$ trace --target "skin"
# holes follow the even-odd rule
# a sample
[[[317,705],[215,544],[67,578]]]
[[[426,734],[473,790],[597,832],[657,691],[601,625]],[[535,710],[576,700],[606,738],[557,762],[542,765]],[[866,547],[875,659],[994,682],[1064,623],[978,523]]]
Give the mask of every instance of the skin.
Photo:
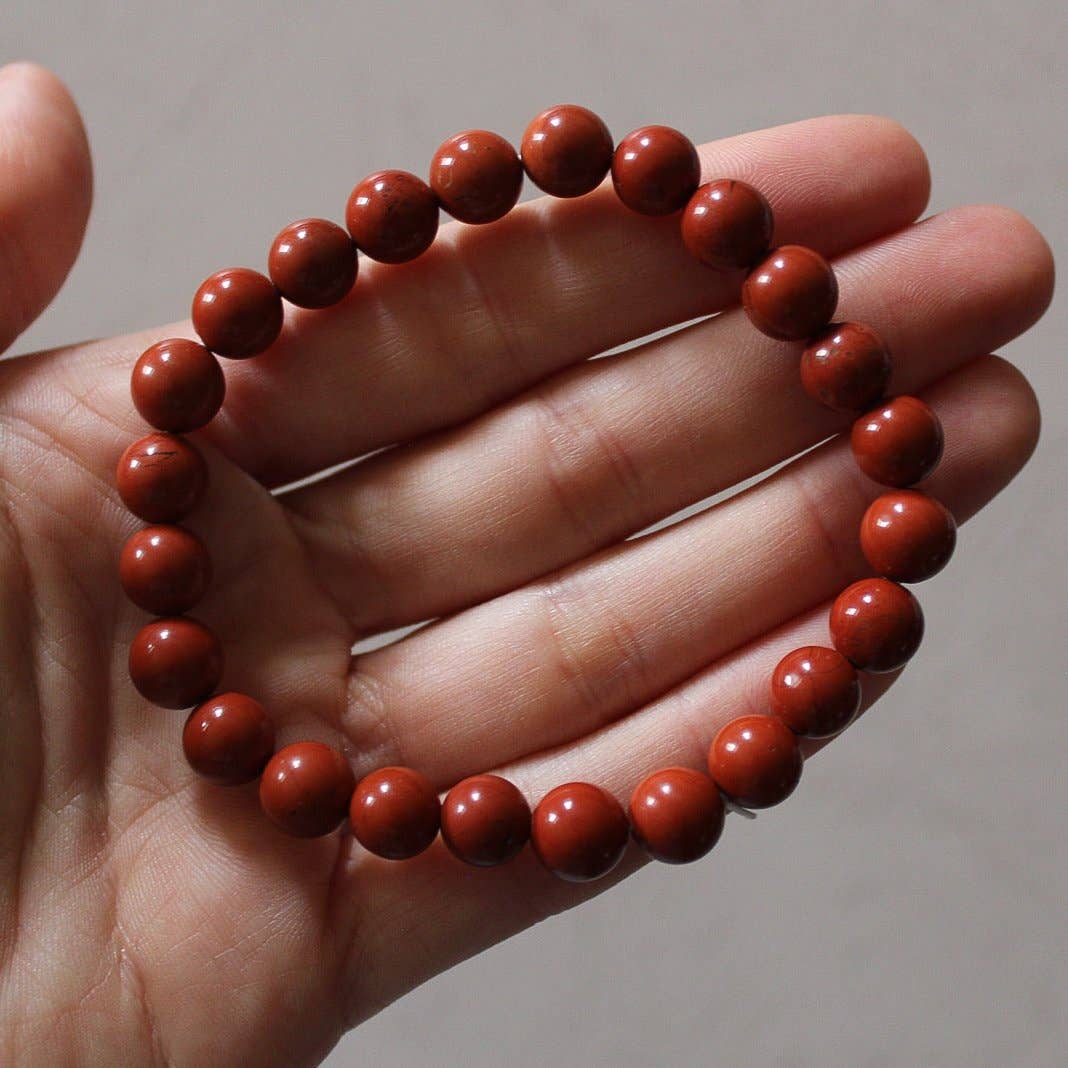
[[[843,440],[834,438],[742,495],[637,542],[627,536],[849,427],[803,397],[790,350],[759,336],[736,307],[739,279],[711,273],[688,260],[672,220],[636,218],[604,188],[576,202],[535,200],[488,229],[447,225],[426,257],[398,268],[364,263],[351,297],[328,313],[288,313],[284,337],[260,359],[226,363],[228,397],[221,416],[194,437],[209,459],[211,491],[187,524],[210,545],[218,577],[195,614],[217,629],[228,651],[224,686],[256,695],[276,719],[281,743],[309,736],[341,746],[358,776],[386,763],[410,763],[444,789],[470,773],[510,775],[533,802],[559,782],[586,778],[625,798],[643,776],[668,763],[699,767],[716,728],[737,714],[762,711],[769,668],[794,645],[825,642],[828,601],[863,570],[855,528],[876,488],[855,471]],[[118,549],[140,523],[123,509],[112,482],[121,449],[146,430],[129,401],[129,370],[147,343],[191,331],[184,324],[0,361],[0,724],[5,772],[0,841],[0,1063],[220,1063],[315,1064],[346,1030],[447,966],[616,882],[643,862],[633,848],[610,879],[584,887],[557,882],[525,852],[504,868],[479,872],[457,864],[439,843],[409,863],[378,862],[343,833],[312,841],[288,840],[259,814],[254,786],[226,790],[199,782],[180,757],[181,714],[147,707],[126,678],[126,646],[145,616],[124,599],[115,576]],[[892,120],[838,115],[703,145],[703,175],[749,179],[773,202],[779,242],[810,243],[834,258],[843,291],[838,317],[866,320],[882,332],[895,355],[894,392],[917,391],[944,419],[947,454],[927,486],[962,522],[989,501],[1023,466],[1038,438],[1037,402],[1020,373],[990,352],[1030,327],[1051,299],[1050,250],[1028,220],[1001,206],[961,207],[918,223],[930,186],[922,149]],[[74,104],[54,75],[26,63],[0,70],[0,341],[8,346],[53,298],[77,254],[92,195],[88,147]],[[600,362],[590,355],[722,308],[725,314]],[[436,621],[392,645],[351,656],[352,643],[428,618]],[[392,447],[311,485],[271,495],[282,486],[386,445]],[[867,704],[887,687],[884,679],[864,679]]]

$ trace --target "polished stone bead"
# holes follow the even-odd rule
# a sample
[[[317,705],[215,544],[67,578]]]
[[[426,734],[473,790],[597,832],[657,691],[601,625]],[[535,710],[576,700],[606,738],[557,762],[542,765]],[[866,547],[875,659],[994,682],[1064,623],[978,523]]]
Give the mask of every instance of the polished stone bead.
[[[259,796],[261,807],[270,820],[283,831],[295,837],[312,838],[330,834],[344,820],[355,784],[353,772],[340,752],[319,741],[301,741],[284,746],[271,757],[262,774],[259,786]]]
[[[725,810],[719,790],[709,777],[692,769],[681,767],[670,767],[655,772],[642,781],[632,795],[629,805],[629,816],[635,841],[654,859],[671,864],[689,863],[707,854],[719,840],[724,824]]]
[[[128,597],[142,609],[159,616],[179,615],[189,610],[201,599],[210,584],[212,568],[208,550],[200,539],[184,528],[172,525],[153,525],[136,532],[127,540],[120,555],[119,568],[120,581]]]
[[[821,255],[810,248],[798,245],[784,245],[775,249],[749,273],[742,287],[742,303],[755,328],[774,339],[788,341],[804,340],[823,330],[833,315],[838,301],[838,285],[833,269]]]
[[[651,125],[636,129],[623,138],[614,152],[611,168],[613,183],[618,197],[630,209],[642,215],[663,216],[681,210],[691,198],[700,183],[700,160],[694,144],[678,130],[663,125]]]
[[[871,673],[892,672],[903,666],[918,649],[923,636],[924,622],[922,611],[916,598],[902,586],[883,578],[867,578],[854,583],[841,592],[833,603],[830,616],[830,631],[835,648],[859,669]]]
[[[827,738],[839,733],[853,720],[859,710],[861,699],[860,683],[854,667],[836,650],[820,646],[806,646],[791,651],[779,661],[772,673],[770,687],[770,703],[773,712],[796,734],[812,738]]]
[[[809,396],[826,407],[843,412],[860,411],[878,402],[885,392],[891,376],[891,358],[888,349],[876,333],[867,325],[851,322],[841,322],[832,324],[803,351],[800,363],[800,374],[803,387]]]
[[[198,429],[208,423],[220,409],[225,395],[225,380],[221,366],[213,354],[201,344],[187,339],[168,339],[153,344],[142,353],[134,367],[131,379],[131,393],[136,408],[144,419],[159,430],[175,433],[182,433]]]
[[[505,139],[494,133],[482,130],[470,130],[451,137],[437,149],[431,163],[429,185],[449,215],[465,223],[478,224],[490,223],[504,216],[517,202],[522,187],[523,167],[515,150]]]
[[[948,563],[956,544],[956,523],[951,513],[942,503],[918,491],[902,489],[883,494],[870,505],[861,521],[860,540],[863,553],[874,571],[880,575],[898,582],[918,582],[934,576]]]
[[[229,691],[212,697],[192,710],[184,726],[182,738],[183,750],[190,766],[201,776],[218,785],[240,785],[254,780],[260,775],[274,750],[274,727],[260,703],[247,695]]]
[[[686,206],[681,219],[681,232],[684,243],[695,258],[707,266],[722,270],[748,269],[765,255],[771,243],[773,228],[773,215],[767,200],[753,187],[743,182],[731,179],[719,179],[702,185],[693,195]]]
[[[934,470],[942,456],[944,440],[941,422],[929,406],[913,396],[899,396],[856,419],[851,432],[851,446],[858,467],[872,480],[889,486],[906,487],[924,479]]]
[[[622,858],[629,836],[629,825],[622,807],[612,795],[592,784],[576,782],[559,786],[549,792],[536,807],[532,818],[531,843],[540,861],[551,872],[565,881],[582,882],[598,879],[611,871]]]
[[[121,498],[133,514],[150,523],[168,523],[177,521],[189,513],[201,499],[207,484],[207,467],[199,451],[187,439],[164,433],[152,433],[129,445],[120,458],[116,469],[116,484]]]
[[[269,250],[268,267],[271,280],[285,299],[298,306],[310,309],[321,309],[337,303],[351,290],[357,276],[357,258],[355,246],[346,231],[329,220],[310,218],[297,221],[284,228],[276,237]]]
[[[720,729],[713,741],[708,754],[708,766],[711,777],[726,795],[743,807],[762,808],[777,804],[786,799],[796,788],[802,772],[802,757],[796,735],[776,716],[746,715],[733,720]]]
[[[434,787],[424,775],[408,767],[391,766],[376,770],[362,779],[352,795],[349,814],[352,828],[357,839],[367,850],[386,859],[401,860],[416,856],[430,846],[437,834],[440,824],[440,804]]]
[[[216,272],[204,281],[197,290],[192,303],[192,320],[194,328],[208,349],[222,356],[237,359],[253,356],[267,349],[278,338],[283,322],[283,308],[280,294],[274,284],[266,276],[247,268],[228,268]]]
[[[454,855],[467,863],[481,867],[495,866],[505,862],[517,854],[529,839],[531,822],[530,808],[523,795],[514,784],[498,776],[485,774],[465,779],[452,788],[445,797],[441,812],[441,828],[443,840]]]
[[[528,125],[521,143],[521,159],[527,174],[540,189],[554,197],[573,198],[590,192],[602,182],[610,168],[614,149],[612,137],[605,123],[591,111],[578,105],[557,105],[542,112]]]
[[[222,645],[214,632],[203,623],[188,617],[155,619],[142,627],[135,636],[129,648],[128,667],[131,679],[141,695],[158,706],[171,709],[187,708],[204,700],[216,689],[222,676],[224,661]]]
[[[419,256],[431,246],[437,233],[439,221],[439,203],[437,197],[427,184],[411,173],[399,170],[383,170],[369,175],[354,187],[347,204],[346,222],[350,235],[361,251],[374,260],[394,264],[409,261]]]

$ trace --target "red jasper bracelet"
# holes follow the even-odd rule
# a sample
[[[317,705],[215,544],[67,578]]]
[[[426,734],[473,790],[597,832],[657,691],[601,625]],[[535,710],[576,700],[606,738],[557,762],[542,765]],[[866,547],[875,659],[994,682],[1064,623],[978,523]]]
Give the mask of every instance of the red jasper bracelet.
[[[347,815],[359,843],[378,856],[403,860],[424,851],[439,834],[460,860],[479,866],[501,865],[530,842],[544,866],[563,879],[583,882],[605,875],[620,861],[630,835],[654,858],[671,863],[693,862],[716,845],[728,807],[763,808],[790,796],[803,770],[799,738],[829,738],[844,729],[857,714],[862,696],[857,671],[890,672],[902,667],[920,645],[924,619],[915,597],[899,583],[928,579],[946,564],[955,546],[955,522],[943,504],[910,487],[931,473],[943,451],[938,417],[915,396],[886,397],[891,357],[877,334],[865,324],[831,321],[839,298],[835,273],[819,253],[798,245],[772,246],[773,216],[765,197],[744,182],[724,178],[702,184],[695,146],[676,129],[644,126],[614,145],[605,123],[585,108],[563,104],[537,115],[524,134],[520,153],[495,133],[470,130],[447,140],[432,157],[428,184],[406,171],[378,171],[355,186],[346,208],[347,231],[324,219],[301,219],[282,230],[268,252],[269,277],[243,267],[217,271],[200,286],[193,301],[192,323],[203,344],[176,338],[153,344],[138,359],[131,378],[138,412],[157,430],[128,446],[118,463],[117,488],[130,511],[150,524],[126,541],[119,564],[121,583],[133,603],[159,617],[140,628],[129,649],[129,672],[140,694],[164,708],[192,708],[181,736],[186,758],[197,774],[225,786],[260,780],[259,797],[266,816],[291,835],[311,837],[332,833]],[[699,262],[718,271],[746,270],[741,300],[753,325],[773,339],[805,343],[799,362],[803,388],[813,400],[836,411],[860,413],[851,430],[851,448],[862,472],[892,489],[872,502],[860,523],[860,546],[875,575],[850,585],[834,601],[829,620],[833,648],[813,646],[792,650],[771,672],[768,714],[736,717],[718,732],[709,750],[707,773],[677,766],[655,771],[636,788],[627,813],[613,796],[594,784],[574,782],[556,787],[532,810],[516,786],[496,775],[476,775],[451,788],[442,803],[428,778],[410,767],[381,767],[358,782],[341,752],[317,741],[300,741],[275,751],[273,727],[263,707],[250,695],[216,691],[223,674],[222,644],[208,626],[187,616],[212,581],[209,551],[197,537],[178,525],[204,494],[208,471],[199,450],[182,435],[208,424],[224,402],[225,380],[217,356],[243,360],[267,349],[280,334],[284,299],[303,308],[325,308],[341,300],[357,281],[358,251],[385,264],[412,260],[431,246],[442,209],[468,225],[489,224],[505,215],[519,199],[524,171],[546,194],[567,198],[583,196],[599,186],[609,172],[621,202],[643,216],[680,214],[682,241]]]

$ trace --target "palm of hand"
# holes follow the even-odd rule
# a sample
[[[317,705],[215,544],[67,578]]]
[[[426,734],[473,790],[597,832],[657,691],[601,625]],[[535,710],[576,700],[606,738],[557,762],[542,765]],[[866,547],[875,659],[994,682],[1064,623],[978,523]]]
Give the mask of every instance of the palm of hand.
[[[559,781],[587,777],[624,796],[643,774],[670,763],[696,764],[718,724],[759,701],[769,667],[788,647],[824,638],[825,601],[863,567],[854,547],[856,518],[875,490],[853,474],[841,441],[827,444],[737,500],[638,543],[621,540],[682,506],[736,483],[847,425],[805,403],[777,346],[757,337],[735,311],[597,365],[583,357],[731,303],[738,280],[712,280],[684,258],[670,221],[634,219],[600,191],[578,204],[528,205],[489,230],[451,228],[424,259],[403,268],[365,268],[352,297],[332,312],[294,317],[277,349],[248,364],[229,364],[225,412],[197,438],[210,462],[210,493],[188,524],[209,544],[217,572],[211,593],[196,611],[225,641],[225,687],[255,694],[275,717],[281,741],[314,736],[343,747],[358,776],[384,763],[412,763],[444,789],[468,773],[504,768],[532,799]],[[289,1063],[321,1057],[344,1029],[452,962],[594,891],[554,882],[527,853],[493,872],[464,869],[440,845],[399,866],[368,856],[345,835],[307,842],[282,837],[257,811],[254,786],[225,791],[197,781],[178,754],[179,719],[145,705],[125,676],[126,645],[144,617],[123,599],[114,572],[119,545],[137,526],[113,491],[114,459],[143,428],[128,400],[128,373],[140,349],[182,326],[0,363],[0,628],[6,793],[0,825],[0,906],[9,1051],[89,1052],[103,1063],[152,1057],[204,1064],[235,1047],[252,1063]],[[776,197],[782,240],[810,241],[836,256],[849,317],[877,319],[898,359],[896,391],[927,388],[946,425],[949,449],[931,488],[961,519],[978,510],[1023,464],[1038,433],[1034,402],[1017,372],[983,353],[1027,328],[1048,302],[1051,272],[1046,247],[1025,221],[1000,209],[965,209],[906,230],[926,198],[926,169],[916,145],[893,123],[852,118],[820,120],[704,148],[706,176],[730,160]],[[54,160],[83,152],[68,101],[53,80],[33,69],[18,74],[63,122],[38,118],[57,153],[36,182],[75,236],[42,254],[26,315],[6,325],[12,337],[57,288],[79,242],[86,180]],[[312,485],[273,496],[267,490],[392,442],[398,447]],[[443,616],[398,644],[352,659],[352,642],[392,627]],[[965,410],[998,396],[997,412],[979,426]],[[985,246],[1002,249],[997,266],[968,266]],[[831,146],[838,162],[816,177],[811,163]],[[640,862],[630,854],[612,882]]]

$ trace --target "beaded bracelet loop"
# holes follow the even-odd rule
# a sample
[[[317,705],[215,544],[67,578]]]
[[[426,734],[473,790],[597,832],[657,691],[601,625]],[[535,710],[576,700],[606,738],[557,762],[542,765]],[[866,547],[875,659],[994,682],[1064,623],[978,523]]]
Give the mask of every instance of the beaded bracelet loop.
[[[498,134],[473,129],[444,141],[431,160],[428,182],[401,170],[378,171],[357,184],[346,205],[346,230],[324,219],[300,219],[279,232],[268,253],[268,276],[246,268],[221,269],[203,282],[193,298],[192,323],[203,344],[179,338],[157,342],[139,356],[131,376],[134,406],[155,431],[128,446],[118,463],[117,484],[124,503],[149,525],[126,541],[119,563],[121,583],[133,603],[156,616],[132,638],[129,672],[140,695],[163,708],[191,709],[181,737],[185,756],[198,775],[224,786],[259,781],[261,809],[283,831],[306,838],[330,834],[347,817],[360,844],[381,857],[398,860],[422,853],[440,833],[450,851],[467,864],[488,867],[506,862],[530,843],[543,866],[564,880],[587,881],[606,875],[619,862],[631,835],[651,857],[671,864],[695,861],[717,844],[727,810],[760,809],[784,801],[799,783],[803,760],[798,738],[830,738],[855,718],[862,698],[858,672],[891,672],[903,666],[920,645],[924,623],[919,603],[902,584],[923,581],[945,566],[955,545],[955,520],[940,502],[910,487],[928,476],[942,457],[943,435],[938,417],[917,397],[886,397],[892,362],[885,344],[867,324],[832,321],[839,296],[835,274],[821,254],[800,245],[773,246],[773,211],[760,192],[740,180],[720,179],[701,184],[698,151],[684,135],[666,126],[642,126],[615,144],[603,121],[584,107],[560,104],[539,114],[526,129],[519,153]],[[358,251],[384,264],[411,261],[432,246],[441,209],[466,224],[485,225],[503,217],[518,202],[524,174],[554,198],[582,197],[599,186],[609,172],[618,198],[632,211],[649,216],[679,215],[682,240],[694,258],[714,271],[747,271],[740,298],[752,325],[775,340],[803,343],[799,369],[804,390],[817,404],[856,415],[849,440],[860,471],[891,489],[874,500],[860,521],[860,546],[875,576],[853,583],[834,599],[829,624],[833,647],[808,646],[788,652],[771,671],[767,714],[739,716],[718,730],[708,752],[707,773],[680,766],[654,771],[634,790],[627,812],[611,794],[594,784],[573,781],[552,789],[532,811],[517,786],[494,774],[474,775],[450,789],[442,802],[427,777],[408,767],[381,767],[357,782],[342,753],[318,741],[298,741],[275,751],[274,729],[262,705],[248,694],[217,691],[225,663],[221,643],[209,626],[186,615],[210,586],[213,565],[203,541],[178,524],[203,498],[208,472],[199,450],[182,435],[207,425],[224,403],[225,379],[217,356],[243,360],[266,350],[281,333],[284,299],[302,308],[323,309],[342,300],[358,279]]]

